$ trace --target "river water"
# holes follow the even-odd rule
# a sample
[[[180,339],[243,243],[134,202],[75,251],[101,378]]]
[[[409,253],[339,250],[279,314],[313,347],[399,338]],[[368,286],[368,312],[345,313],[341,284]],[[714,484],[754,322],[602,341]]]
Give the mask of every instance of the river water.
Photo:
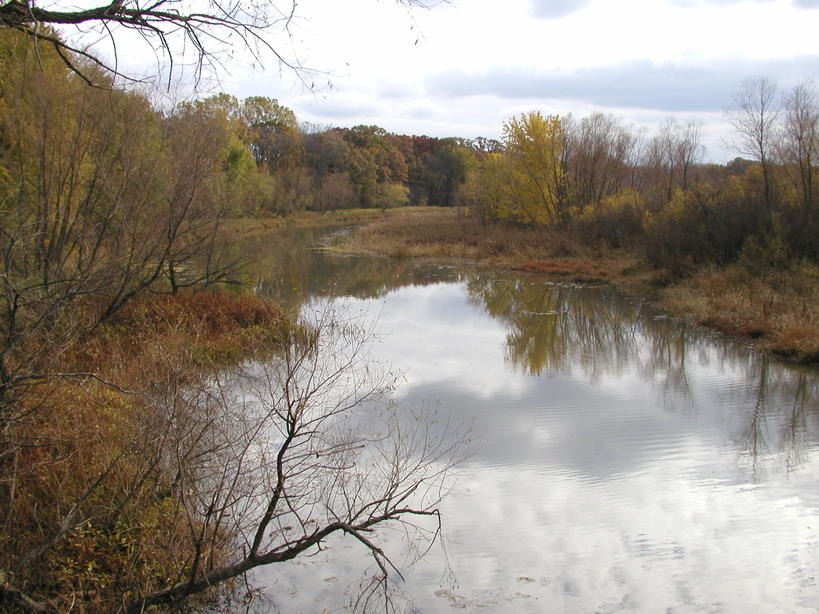
[[[251,273],[257,290],[298,309],[334,301],[348,311],[377,322],[380,342],[373,347],[374,358],[402,372],[392,398],[400,407],[436,407],[454,423],[471,425],[475,451],[460,467],[457,484],[442,506],[444,538],[417,563],[403,567],[395,598],[411,612],[572,613],[814,613],[819,611],[819,377],[815,370],[785,366],[746,345],[663,315],[645,301],[605,288],[554,284],[536,276],[388,259],[342,256],[304,247],[304,234],[288,239],[259,238],[244,248],[265,256]],[[260,611],[280,611],[287,614],[343,611],[372,562],[359,545],[338,538],[317,555],[259,571],[250,579],[265,594]],[[381,534],[400,567],[408,545],[401,532]]]

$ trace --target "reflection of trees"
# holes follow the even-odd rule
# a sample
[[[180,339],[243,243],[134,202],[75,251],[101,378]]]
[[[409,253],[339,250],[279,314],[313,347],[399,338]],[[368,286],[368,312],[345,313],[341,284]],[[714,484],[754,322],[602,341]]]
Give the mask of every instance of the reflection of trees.
[[[661,383],[662,398],[666,408],[673,411],[675,402],[679,401],[685,404],[686,411],[693,413],[695,409],[693,394],[686,367],[689,356],[689,347],[695,345],[697,334],[691,327],[673,319],[653,317],[650,328],[651,333],[644,340],[648,345],[647,358],[641,366],[643,377]]]
[[[704,365],[725,372],[718,385],[728,391],[742,391],[735,403],[725,403],[726,407],[734,407],[735,432],[741,459],[749,462],[753,479],[757,478],[763,462],[784,462],[787,472],[800,465],[811,442],[819,439],[819,379],[815,374],[786,368],[771,362],[768,358],[737,343],[715,343],[708,333],[679,320],[663,317],[644,303],[622,297],[607,289],[551,285],[526,276],[473,274],[467,277],[467,288],[472,301],[485,307],[490,315],[507,323],[506,356],[512,364],[530,374],[578,370],[592,380],[606,374],[621,374],[631,370],[658,386],[666,411],[693,413],[709,410],[695,396],[689,373],[690,365]],[[732,386],[732,378],[739,378],[740,386]],[[724,396],[719,387],[716,394]]]
[[[580,367],[587,376],[594,378],[608,372],[618,372],[640,360],[644,328],[655,321],[645,316],[643,307],[640,303],[624,300],[606,289],[563,286],[540,283],[525,277],[492,278],[474,274],[467,280],[468,291],[473,300],[484,305],[490,314],[507,322],[510,328],[506,345],[507,357],[514,365],[535,376],[545,371],[563,371]]]
[[[708,387],[694,387],[690,377],[691,368],[704,367],[720,374],[719,387],[709,391],[729,400],[718,406],[729,408],[733,440],[739,444],[742,458],[749,461],[754,472],[765,458],[783,461],[788,471],[803,463],[806,449],[819,438],[819,379],[814,372],[787,369],[735,342],[714,343],[712,336],[702,329],[659,314],[645,302],[626,298],[609,289],[553,285],[528,275],[471,273],[465,275],[457,269],[418,264],[411,260],[332,256],[307,249],[328,232],[301,229],[242,240],[234,249],[257,260],[245,273],[245,282],[296,312],[306,300],[320,295],[378,298],[399,287],[465,280],[470,299],[508,326],[505,351],[508,360],[517,368],[531,375],[578,370],[592,380],[605,375],[635,375],[656,385],[666,411],[691,414],[716,410],[704,405],[710,397]]]
[[[409,260],[368,257],[344,256],[329,257],[324,253],[310,249],[331,231],[324,229],[298,229],[279,231],[238,241],[232,248],[252,259],[252,264],[245,269],[242,280],[246,285],[254,287],[258,293],[277,300],[293,312],[297,312],[305,300],[318,295],[351,296],[362,298],[381,297],[390,291],[406,285],[423,285],[458,279],[455,270],[434,266],[420,267]]]
[[[786,468],[789,473],[804,461],[804,452],[808,447],[810,440],[808,436],[810,413],[809,404],[812,403],[813,417],[815,422],[819,416],[817,401],[819,397],[819,384],[816,377],[810,378],[803,372],[798,372],[796,376],[793,388],[793,400],[790,406],[789,413],[783,422],[782,429],[786,460]],[[812,430],[816,432],[816,427]]]
[[[748,420],[742,435],[740,453],[747,455],[751,463],[751,471],[753,480],[757,480],[759,468],[758,464],[760,460],[769,450],[766,443],[767,417],[769,366],[769,361],[763,357],[759,366],[757,383],[755,387],[755,397],[752,409],[749,413]]]
[[[786,472],[791,473],[805,462],[807,450],[819,437],[819,380],[815,373],[795,368],[786,369],[773,363],[764,355],[747,361],[746,378],[752,383],[740,400],[741,407],[746,408],[740,438],[740,454],[749,464],[750,478],[755,481],[763,477],[764,468],[782,462]]]

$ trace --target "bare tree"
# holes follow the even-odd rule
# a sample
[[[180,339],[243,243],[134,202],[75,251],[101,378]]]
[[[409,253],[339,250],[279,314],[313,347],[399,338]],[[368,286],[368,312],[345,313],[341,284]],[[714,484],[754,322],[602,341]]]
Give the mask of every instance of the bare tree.
[[[466,452],[464,432],[432,411],[400,408],[386,401],[396,377],[367,355],[373,335],[369,328],[329,307],[284,330],[279,352],[248,364],[244,370],[190,378],[189,349],[157,348],[155,376],[140,394],[140,413],[134,419],[126,442],[111,442],[110,460],[94,481],[84,488],[73,505],[56,513],[45,509],[39,516],[42,542],[15,560],[7,561],[0,582],[0,603],[32,611],[59,611],[62,597],[75,607],[104,611],[141,612],[158,605],[178,606],[188,598],[207,592],[217,595],[226,582],[252,569],[319,551],[329,537],[335,534],[353,539],[373,558],[375,571],[360,602],[378,602],[378,611],[391,611],[392,579],[401,575],[402,562],[389,556],[380,545],[378,526],[397,524],[418,547],[407,552],[408,557],[422,556],[440,535],[439,503],[451,487],[452,469]],[[48,564],[47,554],[92,520],[102,533],[114,530],[120,518],[142,512],[136,507],[163,510],[155,519],[129,529],[139,537],[132,552],[121,554],[129,566],[141,558],[141,540],[148,539],[156,570],[104,591],[69,589],[67,596],[51,583],[40,583],[30,574]],[[87,501],[117,494],[104,509]]]
[[[623,127],[614,116],[602,114],[598,112],[582,119],[574,126],[569,165],[572,171],[575,185],[574,191],[580,205],[599,203],[606,197],[618,192],[626,178],[627,161],[634,147],[634,137],[627,128]]]
[[[797,85],[783,96],[784,116],[780,154],[782,160],[801,196],[802,218],[802,225],[807,224],[815,199],[814,173],[819,155],[819,100],[814,82],[807,80]]]
[[[691,172],[695,165],[700,162],[703,154],[704,148],[701,142],[701,125],[697,120],[692,120],[682,126],[678,130],[676,136],[675,151],[678,164],[680,168],[680,185],[681,189],[686,190],[689,188],[692,180]]]
[[[437,505],[448,489],[449,472],[464,453],[463,434],[432,416],[377,403],[392,384],[388,372],[366,359],[371,335],[359,322],[339,317],[333,308],[322,311],[314,321],[290,328],[281,353],[268,362],[253,364],[244,376],[188,394],[188,399],[162,399],[157,405],[169,412],[166,422],[175,426],[166,451],[169,472],[177,474],[173,495],[183,506],[192,530],[180,537],[186,544],[168,544],[168,548],[191,553],[177,583],[139,596],[125,610],[138,613],[153,605],[173,603],[209,589],[259,566],[286,561],[319,548],[332,534],[343,534],[359,542],[375,561],[378,572],[371,587],[388,600],[388,577],[401,572],[380,546],[374,529],[384,523],[400,523],[423,540],[436,540],[440,526]],[[434,520],[425,535],[404,519],[430,516]],[[232,551],[224,561],[212,555],[226,547]]]
[[[739,152],[751,156],[760,163],[763,182],[763,199],[767,214],[770,218],[775,203],[774,184],[772,163],[780,111],[778,104],[777,87],[775,83],[765,78],[748,79],[734,97],[733,107],[728,110],[728,118],[735,130],[737,138],[736,147]]]

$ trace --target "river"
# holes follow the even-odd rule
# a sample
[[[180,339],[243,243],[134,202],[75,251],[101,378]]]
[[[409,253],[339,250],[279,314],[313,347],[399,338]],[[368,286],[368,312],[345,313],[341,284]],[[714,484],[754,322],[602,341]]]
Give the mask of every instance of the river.
[[[816,370],[786,366],[739,342],[664,315],[646,301],[606,288],[556,284],[536,276],[412,261],[336,255],[322,249],[322,239],[301,233],[288,239],[259,237],[243,248],[264,256],[251,273],[256,289],[295,308],[319,308],[329,300],[377,324],[380,342],[373,347],[374,358],[402,372],[391,399],[400,407],[435,407],[454,423],[471,425],[476,450],[459,468],[457,485],[443,503],[443,538],[415,565],[401,566],[408,545],[402,533],[381,534],[404,574],[395,597],[409,612],[568,613],[814,613],[819,611],[819,377]],[[336,538],[318,555],[255,572],[250,581],[262,589],[257,611],[277,610],[287,614],[343,611],[372,562],[358,544]]]

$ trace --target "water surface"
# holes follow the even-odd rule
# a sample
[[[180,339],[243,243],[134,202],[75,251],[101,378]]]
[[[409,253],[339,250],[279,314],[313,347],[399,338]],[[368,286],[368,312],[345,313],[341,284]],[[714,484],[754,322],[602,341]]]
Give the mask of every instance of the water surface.
[[[331,299],[377,323],[381,340],[373,349],[375,356],[403,373],[392,398],[404,407],[436,406],[455,422],[472,425],[478,449],[461,468],[458,485],[442,507],[445,540],[414,565],[402,568],[401,596],[411,612],[444,612],[457,609],[498,613],[607,612],[818,612],[819,591],[819,378],[814,370],[784,366],[747,346],[663,315],[646,302],[605,288],[556,285],[535,276],[372,258],[346,257],[285,247],[285,257],[263,243],[252,248],[271,255],[256,274],[258,290],[300,306],[317,306]],[[283,613],[340,611],[371,562],[361,548],[344,540],[332,540],[324,552],[288,565],[265,568],[252,578]],[[397,563],[404,560],[408,545],[402,533],[382,533]]]

